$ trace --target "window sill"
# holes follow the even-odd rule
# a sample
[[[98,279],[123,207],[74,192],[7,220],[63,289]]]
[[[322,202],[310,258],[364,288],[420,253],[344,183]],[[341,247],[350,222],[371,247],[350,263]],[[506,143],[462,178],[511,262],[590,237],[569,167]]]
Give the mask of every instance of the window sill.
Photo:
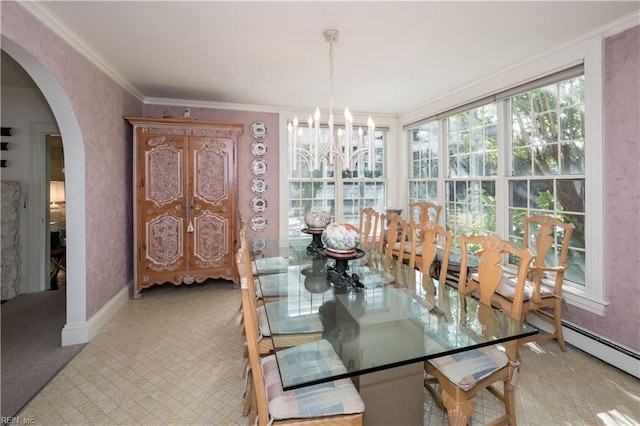
[[[610,304],[608,302],[594,298],[589,295],[581,288],[566,283],[563,287],[563,297],[568,304],[600,316],[605,316],[606,307]]]
[[[609,303],[589,295],[586,291],[586,286],[571,283],[565,280],[563,287],[563,298],[567,304],[600,316],[605,316],[606,307],[610,304]],[[550,279],[543,279],[542,285],[552,292],[554,285],[554,280]],[[510,272],[516,274],[517,270],[513,265],[509,265],[504,268]]]

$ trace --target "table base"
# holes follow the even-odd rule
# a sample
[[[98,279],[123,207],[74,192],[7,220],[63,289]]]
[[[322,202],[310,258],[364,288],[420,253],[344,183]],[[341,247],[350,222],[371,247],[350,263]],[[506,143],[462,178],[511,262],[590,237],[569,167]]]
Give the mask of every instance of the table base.
[[[353,379],[365,404],[364,425],[396,426],[423,425],[424,419],[424,363],[420,362],[378,372],[362,375]]]

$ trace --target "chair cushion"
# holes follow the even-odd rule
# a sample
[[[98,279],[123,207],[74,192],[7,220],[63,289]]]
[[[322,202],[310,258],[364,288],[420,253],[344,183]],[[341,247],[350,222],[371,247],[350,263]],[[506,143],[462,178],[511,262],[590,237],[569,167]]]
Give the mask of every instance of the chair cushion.
[[[396,242],[393,246],[393,250],[400,251],[402,248],[402,251],[407,253],[411,253],[412,248],[412,244],[410,240],[405,242]]]
[[[278,322],[279,317],[272,318],[269,324],[267,317],[266,310],[264,306],[257,307],[258,324],[260,333],[264,336],[269,336],[281,334],[315,333],[323,331],[323,326],[318,313],[306,314],[291,318],[284,323]],[[280,315],[283,311],[286,312],[288,300],[283,300],[270,303],[270,306],[277,305],[277,308],[268,310],[272,315],[275,311]]]
[[[497,294],[511,301],[514,299],[517,276],[514,274],[505,271],[501,282],[496,291]],[[533,282],[529,280],[525,280],[524,301],[528,301],[531,297],[533,290]],[[541,298],[545,298],[554,297],[554,294],[544,287],[541,287]],[[468,275],[470,278],[476,281],[479,281],[479,274],[475,272]]]
[[[278,420],[296,418],[306,418],[330,416],[334,415],[362,413],[365,408],[364,403],[357,390],[350,379],[342,379],[331,382],[310,386],[288,391],[283,391],[275,355],[271,355],[262,359],[261,363],[262,367],[270,414],[273,419]],[[287,349],[278,354],[288,352],[286,356],[279,359],[281,363],[289,361],[299,363],[301,358],[307,360],[312,369],[324,375],[329,371],[339,374],[346,372],[346,369],[329,342],[324,339],[309,345],[303,345]]]
[[[261,275],[266,274],[282,273],[287,272],[288,266],[288,260],[283,257],[273,257],[271,258],[262,258],[254,260],[251,264],[252,270],[252,275],[257,275],[259,270]]]
[[[289,273],[278,273],[276,274],[270,274],[254,279],[254,285],[257,299],[260,299],[266,297],[280,297],[288,295],[288,283],[292,281],[297,282],[297,274],[295,274],[295,280],[290,280],[291,277]]]
[[[259,331],[262,336],[271,336],[271,332],[269,326],[264,306],[260,306],[256,308],[258,320],[258,325]]]
[[[428,361],[458,387],[466,391],[474,387],[476,383],[489,376],[507,365],[509,361],[505,353],[494,346],[490,346],[433,359]]]

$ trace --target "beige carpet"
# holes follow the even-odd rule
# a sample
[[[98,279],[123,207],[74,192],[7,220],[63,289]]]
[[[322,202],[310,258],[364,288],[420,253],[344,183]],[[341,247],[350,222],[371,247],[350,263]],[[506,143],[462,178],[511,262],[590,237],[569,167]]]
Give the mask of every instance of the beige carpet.
[[[66,320],[65,288],[58,290],[19,295],[1,305],[1,413],[2,417],[13,416],[63,367],[81,350],[84,345],[61,347],[61,332]]]

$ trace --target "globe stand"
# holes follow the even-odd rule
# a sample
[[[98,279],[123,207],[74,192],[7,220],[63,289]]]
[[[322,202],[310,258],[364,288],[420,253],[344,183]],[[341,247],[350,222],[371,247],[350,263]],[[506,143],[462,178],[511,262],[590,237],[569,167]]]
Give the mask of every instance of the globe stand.
[[[318,228],[319,229],[311,228],[303,228],[301,232],[312,235],[312,241],[307,247],[307,254],[314,257],[317,257],[324,254],[323,252],[324,246],[321,239],[324,229]]]
[[[360,258],[364,256],[365,252],[359,249],[355,249],[355,251],[351,253],[340,253],[334,252],[326,248],[323,253],[328,257],[335,260],[335,264],[327,267],[327,278],[332,284],[336,292],[341,293],[346,293],[350,291],[360,291],[366,287],[361,283],[358,275],[354,273],[350,275],[346,272],[349,268],[348,261]]]

